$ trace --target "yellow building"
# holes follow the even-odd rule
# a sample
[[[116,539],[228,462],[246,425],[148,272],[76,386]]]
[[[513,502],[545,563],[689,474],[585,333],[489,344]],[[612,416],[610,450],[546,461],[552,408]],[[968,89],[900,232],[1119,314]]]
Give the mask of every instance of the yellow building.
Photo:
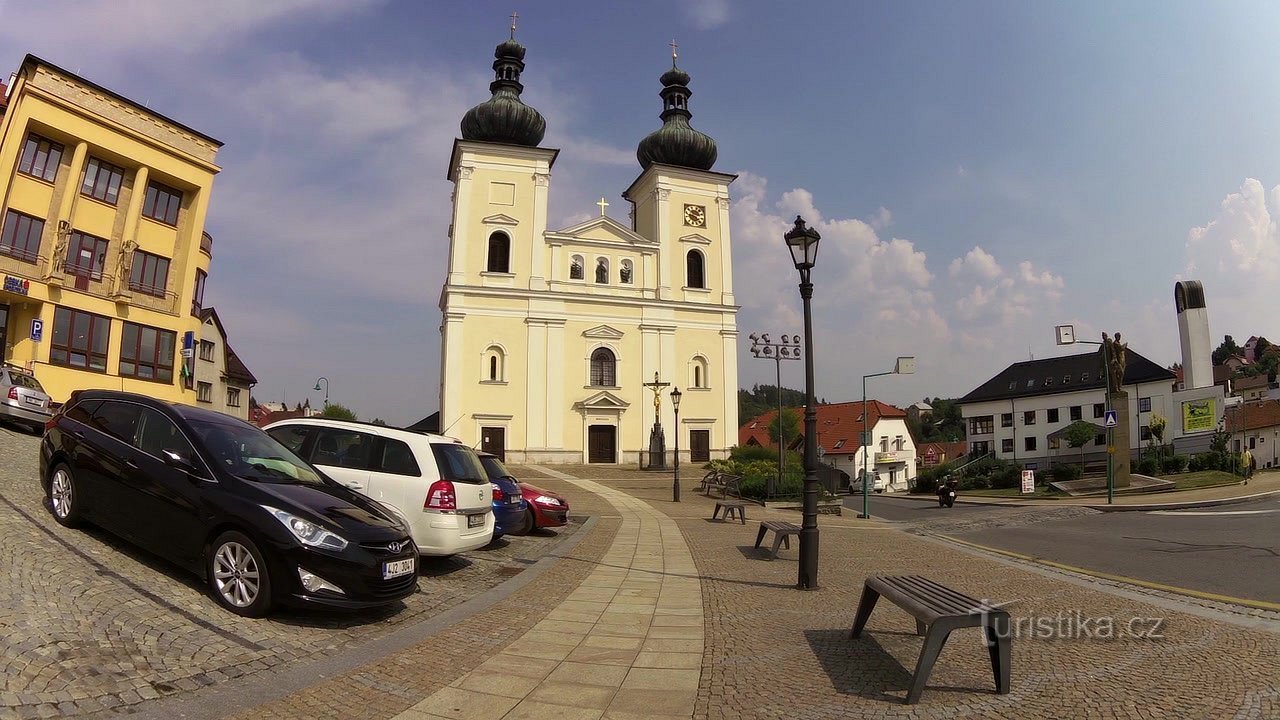
[[[443,314],[440,430],[518,462],[645,462],[655,421],[660,420],[668,459],[678,440],[682,460],[700,461],[724,456],[737,439],[736,312],[732,285],[728,187],[735,176],[710,171],[717,155],[714,140],[688,126],[689,75],[674,67],[662,76],[663,126],[640,142],[637,155],[643,171],[622,196],[632,205],[629,225],[608,217],[603,199],[598,217],[561,230],[547,228],[551,170],[558,151],[539,147],[546,125],[539,113],[521,101],[524,46],[510,39],[497,47],[492,99],[469,110],[461,124],[462,138],[454,143],[448,176],[455,185],[448,272],[439,303]],[[669,391],[677,388],[682,392],[678,428]],[[655,378],[667,384],[656,407],[650,387]]]
[[[119,389],[195,404],[194,358],[181,349],[194,346],[200,335],[204,283],[211,259],[212,239],[204,230],[220,142],[29,54],[7,91],[7,104],[0,126],[0,278],[0,337],[5,361],[31,368],[56,402],[65,402],[73,390],[83,388]]]

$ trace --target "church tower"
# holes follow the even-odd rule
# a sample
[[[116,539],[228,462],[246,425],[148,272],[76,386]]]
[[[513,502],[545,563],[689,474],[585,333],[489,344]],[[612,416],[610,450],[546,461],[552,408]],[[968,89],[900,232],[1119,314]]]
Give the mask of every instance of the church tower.
[[[713,139],[689,127],[689,75],[675,67],[662,76],[663,127],[641,141],[637,155],[643,172],[622,197],[632,202],[631,224],[609,218],[602,198],[598,217],[559,230],[548,227],[547,211],[551,172],[558,150],[539,147],[546,125],[540,114],[522,101],[525,48],[512,37],[496,47],[491,98],[465,113],[447,172],[454,186],[447,278],[440,296],[442,345],[440,396],[440,431],[515,462],[644,463],[650,431],[657,420],[665,436],[668,468],[678,432],[682,460],[700,462],[726,456],[737,436],[736,306],[733,301],[727,188],[735,177],[711,171],[717,153]],[[677,387],[683,395],[677,429],[669,391]],[[666,388],[655,405],[655,376]]]

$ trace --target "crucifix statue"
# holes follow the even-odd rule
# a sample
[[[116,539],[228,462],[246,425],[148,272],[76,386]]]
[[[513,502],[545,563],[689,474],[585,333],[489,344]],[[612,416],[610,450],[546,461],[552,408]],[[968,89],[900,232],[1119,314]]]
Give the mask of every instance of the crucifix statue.
[[[654,392],[655,421],[651,433],[649,447],[649,458],[648,469],[665,469],[665,438],[660,422],[661,391],[671,384],[659,381],[659,374],[655,371],[653,382],[643,384]]]

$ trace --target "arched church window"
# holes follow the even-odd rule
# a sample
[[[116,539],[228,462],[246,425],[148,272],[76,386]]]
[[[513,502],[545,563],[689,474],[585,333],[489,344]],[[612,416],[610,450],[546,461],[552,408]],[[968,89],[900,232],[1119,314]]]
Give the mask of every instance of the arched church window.
[[[595,274],[595,282],[598,284],[607,284],[609,275],[608,261],[604,258],[598,258]]]
[[[583,257],[576,255],[572,257],[570,268],[570,279],[576,280],[580,280],[584,279],[584,266]]]
[[[590,363],[590,385],[600,387],[616,387],[616,360],[614,355],[608,348],[599,348],[592,353]]]
[[[503,232],[494,232],[489,236],[488,245],[487,272],[510,273],[510,238]]]
[[[702,253],[697,250],[690,250],[687,255],[687,268],[686,287],[693,288],[705,288],[704,267],[704,259]]]
[[[701,355],[697,355],[691,360],[690,365],[691,372],[690,383],[690,388],[704,389],[708,387],[708,371],[709,367],[706,358]]]
[[[497,345],[492,345],[484,351],[484,363],[482,371],[482,380],[489,382],[505,382],[505,354],[502,348]]]
[[[628,260],[623,260],[620,266],[620,282],[623,284],[632,284],[633,268],[632,263]]]

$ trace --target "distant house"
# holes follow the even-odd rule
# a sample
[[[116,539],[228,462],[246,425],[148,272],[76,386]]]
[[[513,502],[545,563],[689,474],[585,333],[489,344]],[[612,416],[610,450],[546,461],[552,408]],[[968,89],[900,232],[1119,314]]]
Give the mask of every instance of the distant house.
[[[201,330],[194,377],[198,404],[243,420],[250,420],[250,393],[257,380],[229,344],[226,331],[214,307],[200,309]]]
[[[1105,380],[1102,352],[1098,351],[1021,362],[1011,365],[959,400],[966,425],[969,456],[974,459],[989,454],[1021,464],[1028,469],[1043,469],[1061,458],[1081,451],[1069,449],[1064,437],[1066,427],[1080,419],[1095,426],[1095,438],[1081,449],[1091,462],[1106,458],[1105,407]],[[1177,391],[1176,374],[1128,348],[1122,389],[1128,393],[1131,452],[1150,439],[1150,421],[1156,414],[1167,420],[1166,438],[1175,443],[1179,453],[1206,450],[1223,408],[1223,389],[1217,386]]]
[[[272,403],[258,404],[255,400],[249,410],[249,422],[259,427],[264,427],[269,424],[283,420],[317,416],[320,412],[311,408],[308,399],[303,404],[299,404],[292,410],[275,410],[270,408],[284,405],[280,403]]]
[[[963,441],[957,442],[930,442],[921,444],[917,449],[917,460],[920,466],[926,468],[956,461],[967,455],[967,443]]]
[[[1224,429],[1232,435],[1231,446],[1234,452],[1240,452],[1246,448],[1252,453],[1258,467],[1272,468],[1280,467],[1280,400],[1268,399],[1259,401],[1249,401],[1228,408],[1224,414]]]
[[[866,405],[870,421],[871,443],[864,454],[858,439],[863,430],[862,401],[816,405],[817,442],[822,462],[857,478],[865,464],[892,491],[908,489],[917,472],[917,454],[915,442],[907,426],[907,411],[879,401],[869,400]],[[750,420],[739,429],[739,446],[777,447],[769,437],[768,428],[778,412],[769,411]],[[796,438],[782,438],[788,449],[802,449],[804,441],[802,421]],[[789,409],[802,415],[803,409]]]

